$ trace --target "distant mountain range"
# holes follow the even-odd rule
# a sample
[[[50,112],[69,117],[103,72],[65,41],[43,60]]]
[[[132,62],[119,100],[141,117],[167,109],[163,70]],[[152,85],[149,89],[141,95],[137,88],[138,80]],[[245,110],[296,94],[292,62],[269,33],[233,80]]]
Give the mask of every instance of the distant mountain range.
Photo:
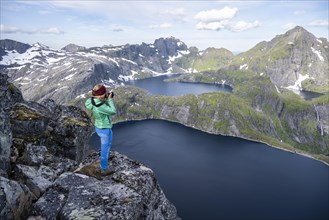
[[[84,94],[91,89],[94,84],[103,82],[109,86],[118,85],[129,79],[149,77],[169,72],[182,71],[176,68],[172,63],[175,58],[181,56],[185,53],[188,53],[187,46],[177,39],[173,38],[161,39],[155,40],[154,44],[128,45],[115,47],[109,46],[86,48],[71,44],[65,47],[61,50],[55,50],[38,43],[30,45],[10,40],[0,40],[0,70],[8,74],[11,80],[17,84],[23,93],[26,99],[31,100],[39,101],[50,97],[60,103],[65,103],[79,96]]]
[[[27,100],[40,101],[50,97],[59,103],[67,103],[77,98],[82,97],[90,90],[94,84],[102,82],[110,86],[120,86],[127,80],[149,77],[170,73],[196,73],[201,74],[205,73],[215,75],[209,83],[226,82],[234,86],[237,79],[236,75],[248,75],[269,77],[272,83],[279,88],[285,88],[299,90],[301,89],[324,93],[329,91],[329,69],[328,65],[329,51],[329,44],[326,38],[317,38],[302,27],[298,26],[282,35],[278,35],[269,42],[262,41],[248,51],[235,55],[227,49],[209,48],[201,52],[195,47],[190,47],[175,37],[157,39],[151,44],[112,46],[107,46],[87,48],[78,45],[70,44],[60,50],[55,50],[39,43],[31,45],[7,39],[0,41],[0,71],[9,75],[11,81],[15,83],[21,90]]]

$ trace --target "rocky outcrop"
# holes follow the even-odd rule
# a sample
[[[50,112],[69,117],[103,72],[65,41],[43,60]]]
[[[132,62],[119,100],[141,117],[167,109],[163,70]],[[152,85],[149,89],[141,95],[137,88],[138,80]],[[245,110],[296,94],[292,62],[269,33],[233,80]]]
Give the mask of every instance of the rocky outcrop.
[[[82,46],[79,46],[75,44],[68,44],[68,45],[62,48],[62,50],[66,50],[65,51],[74,53],[80,51],[84,51],[82,50],[88,49]]]
[[[127,157],[116,152],[112,152],[109,165],[115,169],[113,175],[103,177],[101,181],[89,175],[95,174],[99,168],[98,154],[93,154],[86,161],[91,160],[95,162],[82,164],[83,167],[75,172],[67,172],[58,177],[50,189],[33,205],[32,216],[53,219],[81,219],[85,218],[94,219],[178,219],[175,207],[168,202],[157,182],[154,174],[152,170],[135,161],[130,160]]]
[[[104,219],[179,219],[175,208],[166,198],[156,180],[152,170],[113,151],[109,162],[111,167],[115,172],[101,180],[99,168],[98,151],[88,157],[90,153],[88,142],[93,130],[91,122],[85,112],[73,106],[66,106],[58,105],[52,100],[46,100],[41,104],[33,102],[28,102],[23,99],[21,93],[9,82],[6,75],[0,74],[0,80],[1,110],[0,108],[1,124],[0,138],[1,142],[0,161],[0,219],[27,219],[30,215],[31,219],[79,219],[83,218]]]

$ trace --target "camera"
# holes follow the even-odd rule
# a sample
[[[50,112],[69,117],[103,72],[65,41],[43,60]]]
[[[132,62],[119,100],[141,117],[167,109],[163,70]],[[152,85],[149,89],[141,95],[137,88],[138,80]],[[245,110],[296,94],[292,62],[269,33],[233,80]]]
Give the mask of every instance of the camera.
[[[105,99],[112,98],[114,97],[114,93],[111,89],[111,91],[106,93],[105,98]]]

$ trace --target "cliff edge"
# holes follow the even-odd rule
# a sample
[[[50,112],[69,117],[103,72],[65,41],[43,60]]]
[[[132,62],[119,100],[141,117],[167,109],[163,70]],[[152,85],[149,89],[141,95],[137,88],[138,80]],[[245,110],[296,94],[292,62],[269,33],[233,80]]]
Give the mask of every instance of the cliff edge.
[[[0,219],[129,219],[179,219],[176,209],[166,198],[158,183],[152,170],[140,163],[132,160],[116,152],[112,152],[109,160],[110,166],[114,169],[114,173],[100,180],[95,178],[94,174],[98,169],[98,152],[90,152],[87,143],[93,130],[91,122],[85,112],[73,106],[64,106],[58,105],[52,100],[45,100],[40,104],[33,102],[28,102],[23,99],[20,91],[8,81],[8,75],[0,74],[0,119]]]

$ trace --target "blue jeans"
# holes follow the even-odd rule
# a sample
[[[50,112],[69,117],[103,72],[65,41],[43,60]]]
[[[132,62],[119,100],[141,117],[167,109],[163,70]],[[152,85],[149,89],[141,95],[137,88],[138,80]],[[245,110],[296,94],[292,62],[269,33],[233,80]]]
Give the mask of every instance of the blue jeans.
[[[105,170],[108,169],[108,162],[110,150],[112,142],[112,130],[109,128],[105,128],[101,129],[96,127],[95,129],[97,134],[100,138],[101,142],[101,146],[100,163],[100,168],[101,170]]]

